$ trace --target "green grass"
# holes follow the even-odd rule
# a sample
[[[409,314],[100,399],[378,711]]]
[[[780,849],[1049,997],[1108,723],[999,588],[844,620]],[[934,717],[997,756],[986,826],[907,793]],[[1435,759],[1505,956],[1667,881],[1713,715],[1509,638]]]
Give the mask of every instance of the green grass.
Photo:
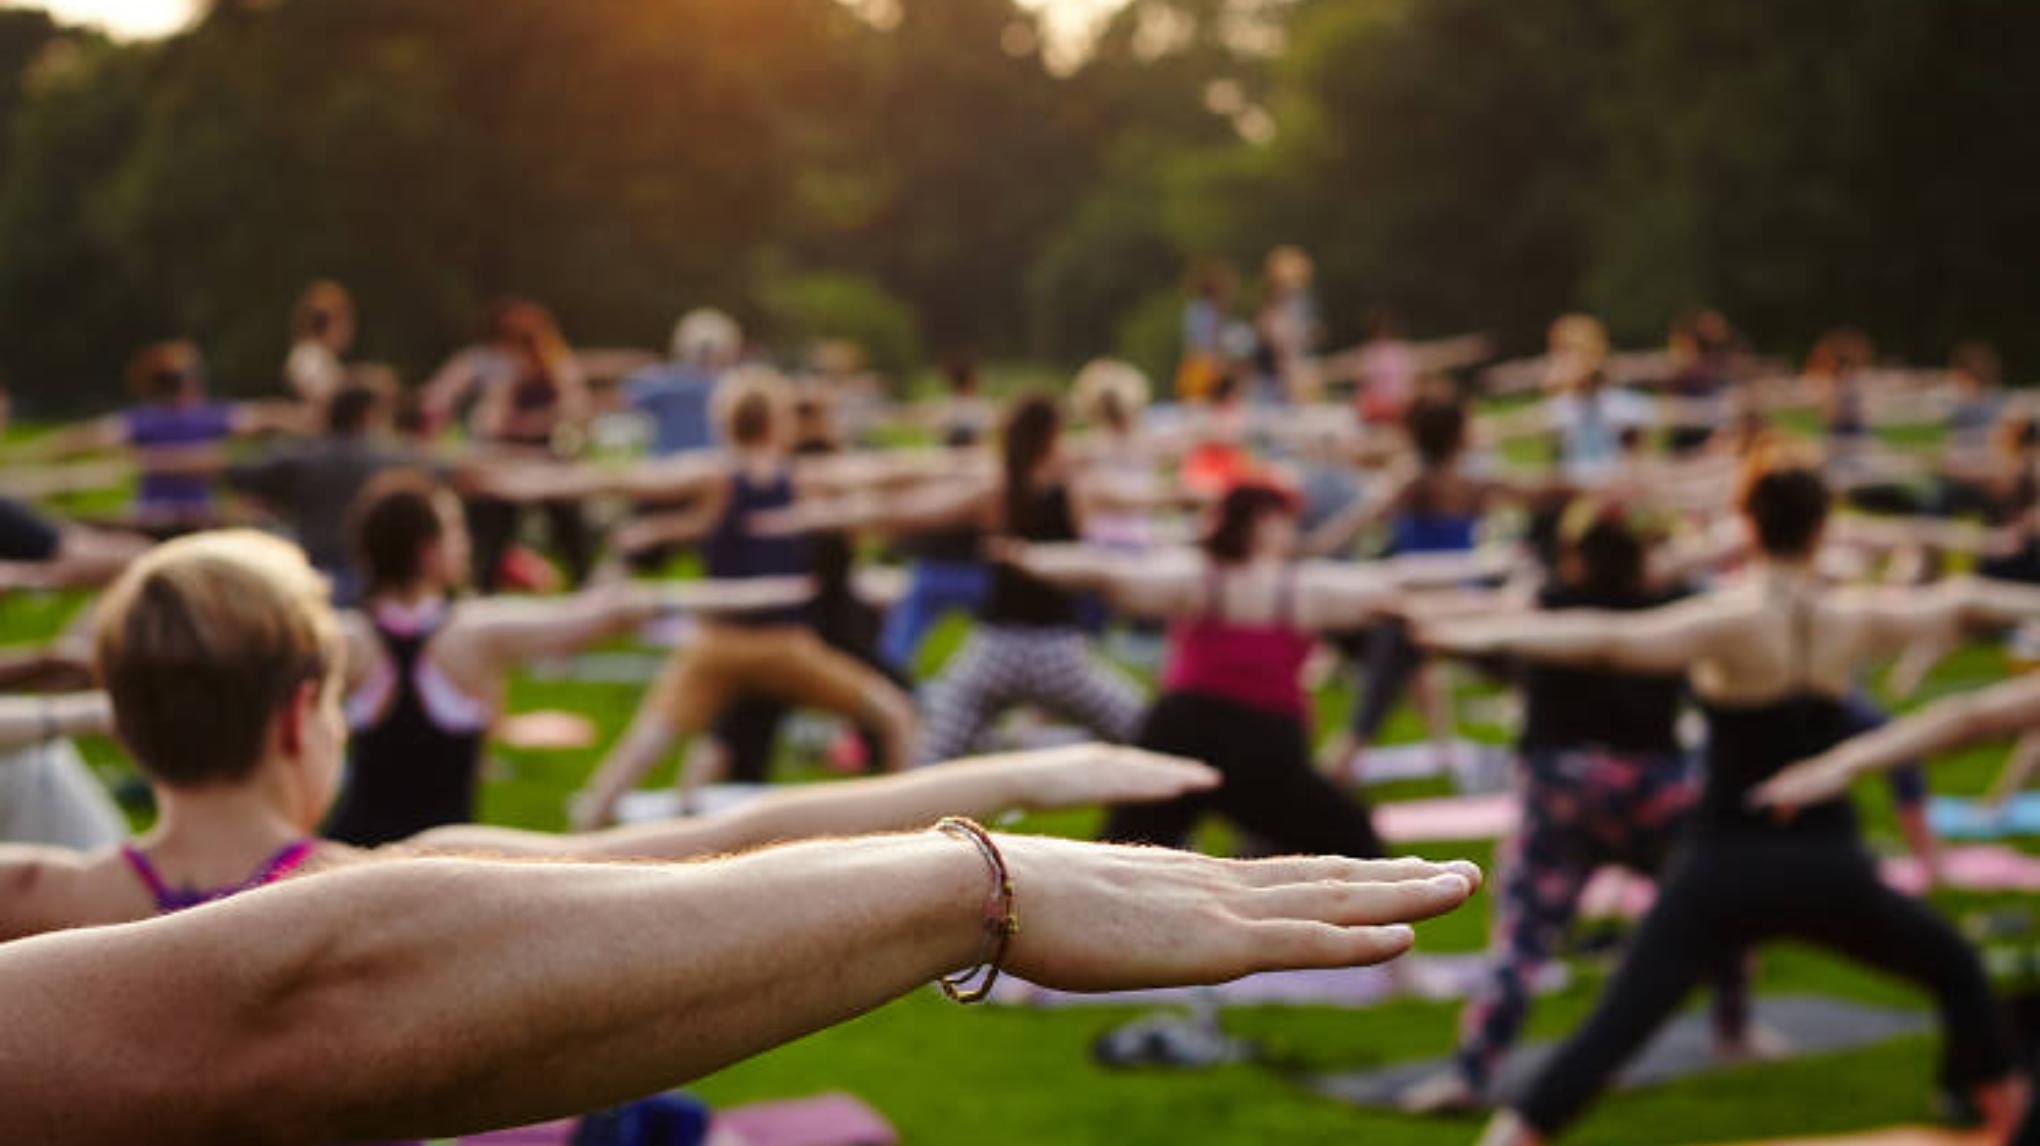
[[[1052,1012],[958,1009],[925,990],[859,1019],[702,1080],[695,1089],[715,1104],[726,1104],[846,1089],[864,1097],[902,1129],[909,1143],[1072,1144],[1373,1142],[1427,1146],[1471,1141],[1475,1124],[1356,1112],[1312,1096],[1273,1067],[1232,1067],[1197,1073],[1115,1073],[1092,1065],[1088,1049],[1095,1036],[1137,1012],[1115,1009]],[[1568,1141],[1641,1146],[1836,1132],[1932,1119],[1933,1039],[1919,1037],[1843,1056],[1741,1069],[1604,1100]],[[1453,1005],[1401,1002],[1361,1013],[1319,1008],[1245,1009],[1227,1014],[1229,1030],[1264,1043],[1278,1063],[1310,1067],[1353,1067],[1444,1054],[1453,1043],[1457,1010]],[[482,812],[487,821],[543,829],[562,828],[564,803],[622,727],[638,697],[634,687],[521,679],[512,683],[515,710],[559,709],[587,715],[602,729],[601,745],[581,752],[496,752],[485,786]],[[1883,1004],[1925,1006],[1919,994],[1811,951],[1786,947],[1766,953],[1758,984],[1763,993],[1821,993]],[[0,644],[24,644],[55,634],[83,603],[75,597],[20,595],[0,600]],[[1606,968],[1582,963],[1572,988],[1541,1001],[1532,1020],[1532,1037],[1560,1037],[1580,1021],[1595,998]],[[1422,950],[1471,951],[1485,947],[1489,907],[1485,895],[1463,911],[1419,928]],[[2003,677],[2007,667],[1998,651],[1973,648],[1943,664],[1919,700]],[[2002,760],[2002,750],[1984,750],[1945,761],[1932,773],[1937,792],[1978,792]],[[1888,851],[1898,846],[1888,796],[1880,785],[1865,785],[1860,798],[1872,841]],[[1097,828],[1096,813],[1070,813],[1028,821],[1023,828],[1084,836]],[[106,742],[86,744],[87,756],[112,784],[133,777],[119,750]],[[1935,901],[1953,915],[2009,905],[2015,898],[1944,895]],[[1320,719],[1334,727],[1351,700],[1343,682],[1321,696]],[[1490,845],[1427,847],[1428,854],[1493,861]],[[1390,728],[1390,740],[1417,739],[1419,722],[1404,710]],[[927,668],[963,636],[954,624],[937,635]],[[1439,784],[1414,784],[1379,793],[1396,799],[1441,793]],[[788,761],[783,776],[814,780],[821,773],[808,761]],[[1228,834],[1213,830],[1204,842],[1223,848]]]

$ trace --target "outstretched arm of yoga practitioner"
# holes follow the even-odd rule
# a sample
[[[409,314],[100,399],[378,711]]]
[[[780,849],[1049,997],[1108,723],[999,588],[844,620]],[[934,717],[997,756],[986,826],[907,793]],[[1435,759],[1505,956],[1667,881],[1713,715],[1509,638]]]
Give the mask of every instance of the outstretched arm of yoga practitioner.
[[[31,697],[23,696],[0,697],[0,752],[77,736],[106,735],[112,731],[112,714],[110,704],[103,693],[92,692],[60,696]]]
[[[0,1135],[19,1141],[290,1142],[445,1136],[583,1112],[678,1084],[867,1011],[983,957],[988,947],[987,902],[997,903],[992,865],[971,840],[931,832],[784,847],[724,861],[674,866],[542,865],[411,859],[303,878],[164,920],[25,940],[0,950]],[[1264,970],[1377,963],[1409,950],[1408,922],[1456,909],[1480,882],[1472,865],[1311,859],[1229,862],[1169,851],[999,837],[1019,925],[1005,968],[1042,985],[1077,990],[1213,983]]]
[[[455,682],[475,696],[494,696],[500,689],[502,676],[513,667],[546,657],[572,653],[600,641],[625,634],[656,618],[676,611],[703,614],[754,612],[802,605],[812,598],[815,586],[807,578],[763,578],[740,581],[713,580],[666,586],[610,585],[559,598],[485,598],[461,603],[453,619],[432,643],[432,661]],[[375,637],[357,618],[348,623],[349,665],[373,663]],[[350,672],[350,684],[359,679]]]
[[[866,493],[843,496],[804,497],[790,508],[753,515],[750,522],[753,532],[762,536],[790,536],[808,533],[869,530],[893,536],[989,524],[995,508],[997,484],[989,475],[969,474],[938,482],[928,482],[882,495]]]
[[[2040,727],[2040,676],[2022,676],[1990,688],[1950,697],[1892,723],[1876,732],[1844,742],[1826,753],[1786,769],[1755,790],[1750,798],[1756,806],[1790,809],[1826,801],[1844,794],[1858,778],[1968,745],[2010,738]]]
[[[466,825],[434,829],[405,845],[430,850],[483,854],[625,859],[677,859],[726,854],[799,839],[908,830],[929,825],[946,815],[986,819],[1013,811],[1041,811],[1163,801],[1217,786],[1218,774],[1198,763],[1115,746],[1081,745],[936,765],[901,775],[781,788],[724,813],[575,835],[557,835]]]
[[[1708,598],[1697,598],[1642,612],[1609,612],[1590,610],[1521,613],[1502,617],[1438,621],[1419,628],[1420,643],[1435,652],[1470,657],[1514,656],[1533,661],[1664,674],[1685,669],[1712,653],[1723,636],[1719,607]]]
[[[989,476],[990,455],[982,449],[968,446],[877,450],[855,450],[823,455],[796,457],[792,467],[798,492],[805,497],[842,495],[934,481],[954,481],[959,473]]]
[[[58,460],[86,454],[113,451],[129,445],[130,437],[126,418],[116,414],[57,428],[5,451],[10,464],[32,463]]]
[[[1099,593],[1117,610],[1146,617],[1165,619],[1199,614],[1210,607],[1211,562],[1201,553],[1187,548],[1146,553],[1137,557],[1085,543],[1029,543],[1007,538],[993,538],[986,543],[987,554],[992,560],[1014,566],[1043,581],[1068,590]]]

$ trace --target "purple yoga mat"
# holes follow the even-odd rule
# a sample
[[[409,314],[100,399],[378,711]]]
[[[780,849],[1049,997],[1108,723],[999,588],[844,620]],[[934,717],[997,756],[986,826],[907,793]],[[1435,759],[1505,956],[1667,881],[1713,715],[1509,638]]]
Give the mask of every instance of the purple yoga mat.
[[[562,1120],[554,1122],[464,1137],[459,1141],[476,1146],[569,1146],[579,1120]]]

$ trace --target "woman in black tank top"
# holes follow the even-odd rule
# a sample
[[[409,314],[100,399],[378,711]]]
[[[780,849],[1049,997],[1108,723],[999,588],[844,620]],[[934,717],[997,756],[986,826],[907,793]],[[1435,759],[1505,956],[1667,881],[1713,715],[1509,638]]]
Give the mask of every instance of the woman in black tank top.
[[[1785,938],[1811,942],[1916,983],[1935,997],[1945,1032],[1940,1076],[1943,1084],[1972,1099],[1999,1131],[2009,1133],[2018,1104],[2009,1048],[1980,961],[1958,934],[1934,911],[1887,886],[1857,833],[1853,811],[1843,800],[1806,808],[1788,821],[1750,808],[1752,790],[1790,763],[1834,745],[1845,736],[1844,701],[1855,662],[1895,657],[1920,640],[1953,638],[1968,618],[1967,605],[1955,598],[1866,597],[1819,591],[1812,570],[1831,504],[1826,483],[1813,469],[1783,464],[1753,475],[1743,506],[1763,555],[1757,590],[1726,590],[1661,610],[1617,616],[1589,614],[1443,626],[1429,636],[1439,650],[1633,671],[1691,670],[1711,728],[1706,786],[1688,841],[1662,880],[1660,895],[1593,1015],[1482,1140],[1489,1146],[1542,1142],[1564,1130],[1672,1014],[1695,985],[1752,945]],[[1767,693],[1752,682],[1779,680]]]
[[[1079,623],[1079,597],[995,556],[989,590],[969,640],[926,688],[926,735],[921,760],[929,762],[970,755],[996,718],[1011,708],[1031,703],[1075,724],[1102,741],[1125,744],[1137,734],[1143,703],[1139,689],[1125,676],[1091,657],[1089,637]],[[1037,396],[1020,400],[1010,411],[1002,431],[1002,484],[998,493],[998,527],[1004,536],[1028,543],[1074,542],[1082,536],[1080,513],[1061,463],[1062,414],[1052,399]]]

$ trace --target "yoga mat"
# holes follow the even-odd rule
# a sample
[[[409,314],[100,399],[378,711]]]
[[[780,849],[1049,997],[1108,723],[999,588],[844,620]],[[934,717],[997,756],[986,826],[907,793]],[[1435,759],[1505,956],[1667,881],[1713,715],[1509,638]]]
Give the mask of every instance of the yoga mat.
[[[533,666],[532,674],[535,679],[546,681],[569,681],[579,683],[646,685],[664,668],[667,656],[657,653],[615,652],[585,653],[556,663],[541,663]]]
[[[1367,748],[1356,753],[1347,763],[1347,773],[1361,784],[1370,785],[1453,776],[1462,791],[1492,791],[1498,784],[1506,783],[1510,754],[1501,747],[1460,739],[1452,745],[1449,753],[1442,757],[1429,742]]]
[[[716,1114],[711,1133],[718,1137],[727,1136],[732,1146],[897,1146],[900,1134],[875,1110],[850,1094],[832,1093],[809,1099],[751,1105]]]
[[[618,804],[617,821],[626,825],[652,823],[675,819],[685,814],[678,792],[672,789],[638,791],[626,794]],[[760,798],[773,790],[770,784],[717,784],[704,786],[696,795],[696,806],[693,814],[716,814],[736,808]]]
[[[1957,840],[1994,841],[2011,837],[2040,835],[2040,792],[2018,794],[2003,809],[1993,809],[1981,801],[1949,797],[1936,797],[1930,801],[1928,809],[1929,821],[1935,832],[1944,839]]]
[[[1744,1144],[1740,1146],[1995,1146],[1991,1136],[1982,1132],[1966,1132],[1924,1127],[1900,1127],[1827,1137],[1796,1139],[1775,1139]]]
[[[598,733],[593,722],[584,716],[563,711],[545,710],[514,715],[501,722],[496,733],[496,740],[502,746],[517,749],[539,751],[558,751],[582,749],[594,746]]]
[[[895,1146],[900,1141],[897,1131],[876,1111],[853,1095],[832,1093],[808,1099],[753,1104],[715,1113],[706,1146]],[[461,1138],[457,1141],[468,1146],[570,1146],[580,1121],[570,1119]]]
[[[578,1123],[578,1119],[572,1119],[464,1137],[457,1141],[470,1146],[570,1146]]]
[[[1783,1036],[1791,1048],[1788,1057],[1796,1058],[1850,1051],[1933,1030],[1933,1019],[1926,1013],[1870,1007],[1818,996],[1790,996],[1757,1000],[1755,1022]],[[1713,1055],[1711,1018],[1703,1013],[1685,1013],[1666,1026],[1620,1077],[1618,1089],[1654,1085],[1745,1063],[1721,1063]],[[1394,1109],[1406,1090],[1450,1067],[1449,1059],[1401,1063],[1354,1072],[1329,1073],[1303,1077],[1304,1086],[1324,1096],[1356,1107]],[[1544,1042],[1520,1047],[1505,1060],[1497,1077],[1496,1092],[1506,1101],[1515,1099],[1556,1051],[1558,1043]]]
[[[1498,839],[1515,831],[1520,821],[1521,805],[1517,797],[1507,792],[1492,795],[1454,797],[1430,800],[1397,801],[1378,805],[1373,809],[1374,824],[1385,839],[1398,844],[1448,841],[1474,841]]]
[[[995,1004],[1056,1009],[1093,1006],[1183,1006],[1212,1001],[1229,1006],[1282,1006],[1305,1005],[1363,1009],[1401,996],[1446,1001],[1465,999],[1479,983],[1487,966],[1486,955],[1410,956],[1391,966],[1277,972],[1252,976],[1213,988],[1173,988],[1097,994],[1077,994],[1047,989],[1008,976],[999,982],[991,999]],[[1539,976],[1534,988],[1541,994],[1565,988],[1571,975],[1562,963],[1552,962]]]
[[[1941,888],[1981,893],[2040,892],[2040,858],[2004,845],[1955,847],[1947,850],[1941,856]],[[1648,911],[1655,898],[1655,885],[1646,878],[1618,869],[1598,871],[1584,894],[1580,914],[1588,918],[1638,918]],[[1910,895],[1923,895],[1929,890],[1925,864],[1912,856],[1886,858],[1881,864],[1882,876],[1891,887]]]

